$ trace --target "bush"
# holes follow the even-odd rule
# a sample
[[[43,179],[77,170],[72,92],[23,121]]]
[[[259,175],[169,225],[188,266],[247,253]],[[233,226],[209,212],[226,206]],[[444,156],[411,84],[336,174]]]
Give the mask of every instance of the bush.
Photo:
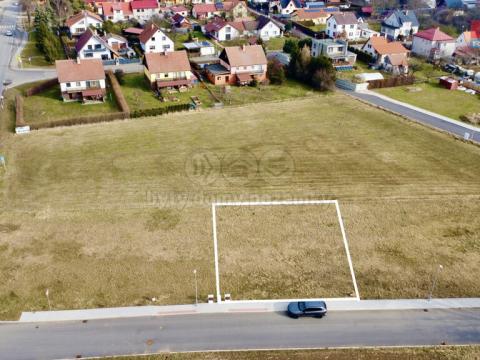
[[[250,87],[257,87],[258,85],[258,80],[254,79],[248,84]]]
[[[189,103],[183,103],[185,104],[180,104],[170,105],[163,108],[159,108],[143,109],[133,111],[130,115],[131,118],[135,118],[153,116],[162,115],[168,113],[183,111],[187,111],[191,108],[191,104]]]
[[[31,126],[31,130],[36,130],[44,128],[50,128],[62,126],[71,126],[76,125],[98,123],[103,122],[107,122],[129,118],[128,114],[123,112],[118,112],[114,113],[97,115],[81,117],[52,121],[40,124],[35,124]]]
[[[285,80],[285,71],[283,66],[278,60],[274,59],[270,61],[269,62],[267,66],[267,74],[268,78],[272,84],[276,84],[278,85],[282,84]]]
[[[26,125],[25,120],[24,122],[23,101],[23,97],[19,94],[17,94],[15,98],[15,109],[16,121],[15,126],[17,127],[21,127]]]
[[[124,84],[124,75],[125,75],[123,70],[121,69],[116,69],[114,73],[116,78],[121,86],[122,85]]]
[[[129,114],[130,112],[129,106],[125,98],[121,89],[121,87],[116,77],[111,70],[108,70],[107,73],[106,73],[111,85],[118,104],[122,112]]]
[[[286,53],[287,53],[291,54],[298,51],[298,41],[294,39],[289,39],[291,38],[287,39],[286,40],[283,47],[283,51]]]
[[[58,78],[54,78],[43,82],[26,90],[25,91],[25,96],[28,97],[38,94],[47,90],[57,85],[58,85]]]

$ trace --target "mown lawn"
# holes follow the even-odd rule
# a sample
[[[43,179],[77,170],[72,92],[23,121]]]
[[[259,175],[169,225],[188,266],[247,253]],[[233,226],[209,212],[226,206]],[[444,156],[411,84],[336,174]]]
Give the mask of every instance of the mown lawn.
[[[392,98],[457,120],[463,115],[480,112],[480,96],[468,94],[462,91],[454,90],[448,90],[438,85],[437,81],[433,80],[425,83],[399,87],[387,88],[375,90],[382,94]]]
[[[64,102],[61,97],[59,85],[33,96],[24,98],[24,116],[27,124],[39,124],[51,121],[60,120],[68,118],[77,117],[89,116],[97,114],[104,114],[119,111],[114,96],[109,92],[104,103],[87,104],[83,104],[79,102]]]
[[[247,360],[258,359],[281,360],[315,360],[319,359],[338,360],[349,360],[353,359],[364,360],[410,360],[414,359],[419,360],[478,360],[480,355],[480,346],[443,346],[445,347],[389,348],[363,349],[333,349],[311,350],[293,350],[224,352],[173,353],[165,354],[141,356],[130,356],[110,358],[105,358],[105,360],[197,360]]]
[[[28,40],[25,46],[20,55],[22,62],[22,67],[28,68],[31,67],[53,67],[54,65],[46,61],[44,55],[36,46],[35,33],[33,30],[28,33]]]
[[[164,98],[171,99],[164,102],[160,101],[154,92],[150,88],[143,74],[135,73],[133,74],[125,74],[122,86],[122,90],[131,110],[158,108],[165,107],[173,104],[188,103],[192,103],[191,96],[198,96],[202,103],[201,107],[211,107],[214,101],[209,92],[200,84],[196,85],[188,91],[184,92],[175,92],[170,94],[164,90]]]
[[[175,50],[179,50],[184,49],[183,43],[188,42],[189,36],[189,34],[173,33],[169,34],[169,35],[174,42],[175,48]],[[200,41],[204,40],[208,40],[204,34],[200,31],[192,31],[191,33],[192,37],[197,39]]]
[[[265,42],[267,50],[282,50],[285,42],[285,37],[275,37],[277,38],[272,38],[269,40]]]
[[[293,80],[287,80],[281,85],[258,85],[257,87],[245,86],[231,86],[228,92],[223,91],[221,87],[217,87],[210,84],[208,86],[222,101],[226,105],[244,105],[258,102],[283,100],[286,99],[310,96],[316,93],[309,87]]]
[[[425,298],[430,291],[433,272],[442,264],[434,297],[477,297],[480,293],[480,247],[477,234],[480,228],[480,148],[358,102],[340,93],[274,102],[251,103],[242,106],[91,125],[40,130],[24,136],[1,133],[0,152],[7,158],[7,171],[0,170],[0,319],[14,319],[23,311],[48,309],[44,290],[49,289],[53,309],[63,309],[130,305],[194,303],[195,299],[192,271],[197,270],[200,301],[215,292],[211,207],[211,201],[248,200],[339,199],[361,298]],[[227,244],[233,240],[226,231],[246,232],[259,227],[271,241],[262,238],[258,249],[246,241],[235,244],[236,248],[221,248],[222,256],[232,256],[232,251],[265,251],[265,256],[254,255],[249,261],[262,261],[247,284],[267,290],[263,297],[282,295],[286,279],[292,279],[303,267],[301,251],[309,251],[298,245],[298,238],[308,238],[309,223],[316,220],[303,215],[292,230],[296,238],[287,246],[290,222],[259,216],[251,230],[243,219],[235,230],[227,226],[234,218],[221,216],[219,243]],[[346,266],[330,266],[324,277],[332,281],[343,276]],[[318,237],[328,242],[330,226],[318,226]],[[235,300],[249,295],[240,285],[232,294]],[[293,171],[281,171],[284,158],[292,159]],[[304,271],[300,274],[304,282],[319,273]],[[280,273],[270,279],[267,275],[274,265]],[[285,266],[279,267],[270,257],[274,253]],[[260,89],[248,88],[252,98],[261,93]],[[291,212],[291,219],[303,214]]]

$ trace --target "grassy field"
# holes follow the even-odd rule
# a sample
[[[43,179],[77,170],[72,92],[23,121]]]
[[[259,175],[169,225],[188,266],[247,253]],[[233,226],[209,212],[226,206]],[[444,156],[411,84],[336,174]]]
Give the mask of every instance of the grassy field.
[[[296,350],[260,351],[224,352],[184,353],[174,353],[145,356],[132,356],[109,358],[104,360],[112,360],[116,359],[125,360],[197,360],[201,359],[206,360],[247,360],[256,359],[279,360],[312,360],[317,359],[340,360],[349,360],[353,359],[362,360],[410,360],[414,359],[419,360],[478,360],[480,357],[480,347],[476,346],[465,346],[457,347],[448,346],[444,347],[406,348],[351,349]]]
[[[105,103],[91,104],[83,104],[79,102],[62,102],[59,86],[56,86],[41,93],[24,99],[24,113],[26,124],[38,124],[50,121],[59,120],[73,117],[86,116],[109,113],[119,111],[114,96],[109,91]]]
[[[210,107],[213,103],[213,99],[210,93],[200,85],[195,86],[187,92],[175,92],[171,94],[164,92],[165,96],[170,98],[174,101],[160,101],[153,91],[149,87],[143,74],[133,73],[135,74],[128,74],[124,76],[124,82],[122,85],[122,90],[131,110],[145,109],[166,107],[173,104],[186,103],[191,103],[191,96],[198,96],[202,103],[202,107]]]
[[[459,120],[462,115],[480,112],[480,96],[467,94],[461,91],[454,90],[450,91],[438,85],[438,81],[434,80],[427,83],[417,84],[410,86],[387,88],[376,90],[380,93],[390,97],[413,105],[454,119]]]
[[[217,97],[223,101],[225,105],[245,105],[258,102],[271,101],[276,101],[289,99],[314,95],[315,92],[308,86],[292,80],[287,80],[281,85],[268,85],[266,86],[260,85],[256,87],[245,86],[241,87],[234,86],[230,87],[230,91],[227,93],[223,92],[221,87],[217,87],[210,84],[208,86]]]
[[[282,102],[251,104],[247,106],[109,123],[43,130],[23,136],[0,132],[0,152],[7,158],[7,170],[0,169],[0,319],[14,319],[23,311],[48,309],[44,290],[49,289],[53,309],[151,304],[151,297],[157,297],[156,304],[194,303],[193,268],[198,270],[200,300],[215,290],[210,203],[216,199],[288,199],[339,198],[361,298],[421,298],[427,296],[435,269],[441,264],[445,267],[438,279],[435,297],[479,296],[480,246],[477,234],[480,229],[480,181],[480,148],[451,138],[355,101],[341,94],[329,94]],[[293,158],[294,170],[290,176],[267,178],[259,175],[257,160],[274,149],[282,149]],[[225,161],[239,159],[237,171],[225,171]],[[260,270],[249,286],[268,284]],[[267,290],[273,295],[283,293],[278,284]],[[11,127],[11,118],[5,116],[0,122],[6,128]],[[201,167],[202,153],[210,160]],[[342,269],[333,269],[333,276],[340,276]],[[285,267],[286,279],[291,270]]]
[[[239,300],[300,298],[347,297],[355,294],[334,204],[318,205],[264,206],[221,207],[217,208],[217,233],[219,252],[220,277],[222,292],[235,294]]]
[[[269,50],[282,50],[285,42],[285,37],[281,36],[283,37],[272,38],[264,43],[266,43],[266,49]]]
[[[45,59],[44,54],[37,49],[36,45],[35,36],[35,32],[31,31],[28,34],[28,40],[23,49],[20,56],[22,60],[22,66],[26,68],[33,67],[53,67],[53,64],[48,63]]]
[[[189,40],[189,34],[173,33],[172,32],[169,36],[171,37],[172,41],[174,41],[175,50],[179,50],[184,49],[183,43],[190,41]],[[204,40],[208,40],[204,34],[200,31],[192,31],[192,42],[194,37],[200,41]]]

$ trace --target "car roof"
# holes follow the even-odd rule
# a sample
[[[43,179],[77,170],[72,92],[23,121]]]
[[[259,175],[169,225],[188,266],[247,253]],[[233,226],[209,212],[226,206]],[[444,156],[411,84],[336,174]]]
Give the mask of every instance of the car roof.
[[[308,308],[324,308],[326,307],[326,303],[323,301],[309,301],[305,302],[305,307]]]

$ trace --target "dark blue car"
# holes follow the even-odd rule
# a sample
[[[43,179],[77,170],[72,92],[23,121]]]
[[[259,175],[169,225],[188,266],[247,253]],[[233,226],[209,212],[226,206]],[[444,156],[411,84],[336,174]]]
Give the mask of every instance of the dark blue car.
[[[316,317],[320,318],[326,315],[327,311],[327,304],[323,301],[308,301],[304,302],[293,302],[288,305],[287,312],[289,316],[293,318],[297,318],[303,316]]]

